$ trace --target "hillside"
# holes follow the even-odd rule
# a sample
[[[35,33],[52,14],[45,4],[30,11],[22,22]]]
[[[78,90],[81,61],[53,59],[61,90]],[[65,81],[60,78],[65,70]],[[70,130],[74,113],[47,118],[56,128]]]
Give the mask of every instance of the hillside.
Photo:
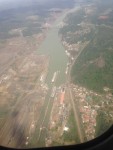
[[[79,84],[97,92],[103,92],[103,88],[106,87],[110,87],[108,88],[113,89],[113,74],[112,76],[113,70],[113,28],[110,28],[106,26],[99,26],[97,29],[97,33],[93,39],[89,44],[84,50],[77,61],[76,64],[74,64],[72,71],[72,81],[75,83]]]
[[[89,44],[84,50],[81,55],[78,59],[76,63],[77,64],[74,64],[72,71],[72,80],[73,82],[81,85],[84,86],[89,89],[93,90],[97,92],[103,92],[103,88],[106,87],[113,89],[113,78],[112,74],[113,70],[113,8],[113,1],[111,0],[108,2],[99,0],[101,1],[95,2],[93,7],[92,5],[92,11],[91,9],[87,9],[86,18],[87,22],[94,25],[95,27],[95,32],[96,34],[93,33],[93,38],[90,38],[90,42]],[[86,38],[86,35],[83,37]]]

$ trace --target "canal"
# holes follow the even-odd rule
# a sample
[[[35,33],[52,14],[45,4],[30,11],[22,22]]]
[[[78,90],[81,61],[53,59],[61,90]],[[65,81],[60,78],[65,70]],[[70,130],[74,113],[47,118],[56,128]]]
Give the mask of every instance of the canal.
[[[56,27],[58,26],[60,22],[62,22],[66,15],[70,12],[74,10],[76,8],[72,9],[68,12],[68,11],[66,12],[57,19],[52,26],[52,27],[48,32],[45,39],[41,44],[38,50],[38,54],[42,55],[46,55],[50,57],[48,72],[47,79],[46,77],[46,82],[49,88],[47,95],[45,99],[43,107],[41,109],[40,116],[38,121],[36,125],[36,128],[35,133],[31,140],[30,146],[33,147],[43,147],[45,146],[46,132],[41,130],[41,128],[46,128],[48,131],[48,124],[50,120],[51,112],[53,106],[54,100],[54,98],[51,98],[51,93],[53,86],[57,86],[58,87],[66,83],[66,73],[65,75],[66,67],[68,62],[68,58],[66,55],[65,50],[61,42],[61,40],[58,34],[59,29]],[[55,71],[60,71],[59,75],[58,73],[57,82],[56,80],[54,84],[51,83],[54,72],[57,72]],[[36,144],[33,144],[34,142]],[[32,142],[33,140],[33,143]]]
[[[45,39],[41,44],[38,50],[38,54],[42,55],[46,55],[50,57],[49,64],[48,72],[47,76],[46,81],[45,81],[49,88],[47,95],[45,99],[43,107],[42,107],[39,119],[36,125],[36,128],[34,136],[32,137],[31,143],[31,148],[33,145],[33,147],[35,146],[32,142],[33,141],[35,141],[36,146],[41,147],[45,146],[45,144],[46,132],[41,132],[41,130],[40,129],[44,127],[47,128],[48,128],[48,124],[50,120],[51,112],[54,101],[54,98],[51,98],[51,94],[53,86],[57,86],[57,87],[65,83],[66,81],[66,76],[65,72],[68,59],[65,53],[65,50],[61,42],[61,40],[58,34],[59,29],[57,27],[59,23],[63,20],[66,14],[65,12],[63,16],[62,14],[53,24],[51,28],[48,32]],[[54,72],[57,72],[55,71],[59,71],[56,82],[53,84],[51,83],[53,76]]]
[[[57,19],[52,26],[52,28],[48,32],[45,39],[40,46],[38,50],[38,53],[44,55],[48,55],[50,58],[49,64],[48,73],[47,77],[46,82],[50,87],[51,82],[54,72],[59,71],[61,72],[58,75],[58,76],[57,80],[56,85],[59,86],[64,83],[65,83],[66,79],[66,77],[65,73],[66,67],[68,60],[68,59],[65,53],[65,50],[61,42],[60,38],[58,34],[58,30],[57,25],[62,21],[65,16],[66,15],[63,15]]]

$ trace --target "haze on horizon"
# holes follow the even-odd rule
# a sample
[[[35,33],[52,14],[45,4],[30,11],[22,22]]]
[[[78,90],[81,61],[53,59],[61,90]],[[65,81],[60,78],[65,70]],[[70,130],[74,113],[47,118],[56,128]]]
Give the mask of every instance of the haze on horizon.
[[[63,4],[67,2],[67,0],[23,0],[25,1],[21,0],[0,0],[0,11],[1,11],[13,8],[25,7],[29,6],[38,5],[43,5],[41,6],[46,5],[48,5],[49,2],[50,6],[54,6],[54,8],[56,3],[57,3],[56,8],[58,5],[59,4],[63,3]],[[75,0],[72,0],[69,2],[73,1]]]

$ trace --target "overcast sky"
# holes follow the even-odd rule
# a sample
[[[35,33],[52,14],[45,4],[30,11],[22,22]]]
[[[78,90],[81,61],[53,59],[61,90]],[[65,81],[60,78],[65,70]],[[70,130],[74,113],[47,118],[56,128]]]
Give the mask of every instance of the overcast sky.
[[[39,2],[41,4],[48,2],[46,1],[51,1],[49,0],[0,0],[0,10],[8,9],[9,8],[13,8],[21,6],[25,6],[23,5],[27,6],[25,5],[30,5],[34,2]],[[55,0],[50,0],[53,1]]]
[[[0,11],[3,10],[11,8],[16,8],[22,6],[28,6],[34,4],[32,3],[36,3],[36,2],[41,4],[41,5],[45,4],[49,2],[49,3],[53,4],[54,2],[54,1],[58,2],[56,1],[60,2],[61,1],[61,3],[66,0],[4,0],[0,0]],[[70,1],[72,0],[68,0]]]

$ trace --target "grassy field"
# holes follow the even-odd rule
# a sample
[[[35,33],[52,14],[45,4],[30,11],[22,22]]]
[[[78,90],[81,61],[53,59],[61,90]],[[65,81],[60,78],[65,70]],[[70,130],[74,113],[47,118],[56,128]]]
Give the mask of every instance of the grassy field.
[[[109,129],[112,125],[111,119],[109,122],[109,117],[106,118],[105,112],[101,111],[100,111],[97,117],[97,122],[98,126],[96,127],[96,131],[95,135],[96,137],[101,135]]]
[[[73,110],[71,110],[69,116],[68,120],[67,121],[67,125],[66,126],[70,129],[68,131],[64,131],[63,135],[58,139],[57,140],[52,142],[52,146],[60,145],[58,146],[63,145],[71,145],[75,144],[73,145],[80,143],[80,140],[78,134],[76,123],[74,117]]]
[[[64,132],[63,137],[64,137],[64,141],[67,142],[67,141],[70,142],[74,141],[76,143],[80,143],[80,140],[78,134],[76,123],[74,117],[73,111],[71,111],[69,117],[67,125],[69,128],[69,132]]]

